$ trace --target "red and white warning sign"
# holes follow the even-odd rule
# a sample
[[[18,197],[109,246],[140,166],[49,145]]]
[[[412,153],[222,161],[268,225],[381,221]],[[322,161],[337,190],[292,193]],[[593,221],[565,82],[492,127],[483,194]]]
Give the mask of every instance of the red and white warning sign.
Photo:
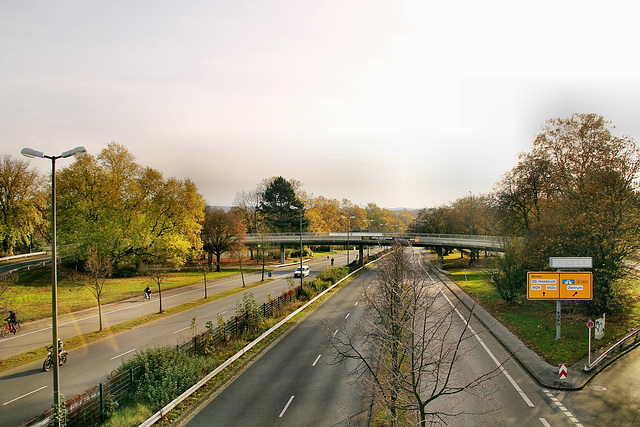
[[[567,377],[568,372],[567,369],[567,364],[565,363],[559,365],[559,379],[566,379]]]

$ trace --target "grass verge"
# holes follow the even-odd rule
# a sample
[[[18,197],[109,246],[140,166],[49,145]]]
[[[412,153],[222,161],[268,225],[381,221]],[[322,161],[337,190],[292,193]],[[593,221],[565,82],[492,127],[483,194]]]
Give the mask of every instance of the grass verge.
[[[212,295],[206,299],[202,298],[182,305],[164,310],[163,313],[157,313],[146,315],[136,319],[128,321],[91,333],[77,336],[64,342],[64,346],[68,350],[82,346],[94,341],[111,336],[115,334],[152,321],[177,313],[202,305],[209,303],[234,294],[244,292],[251,288],[265,284],[273,280],[273,278],[262,282],[256,282],[248,285]],[[38,359],[44,359],[48,353],[46,346],[4,359],[0,363],[0,373],[23,364],[31,362]]]
[[[588,355],[588,329],[586,325],[588,320],[593,320],[579,313],[579,302],[562,301],[561,340],[556,340],[556,301],[541,301],[527,300],[525,295],[520,297],[515,304],[509,305],[504,302],[495,288],[488,282],[485,272],[494,265],[493,258],[482,258],[469,267],[469,259],[461,259],[459,252],[455,252],[444,258],[443,269],[449,272],[449,277],[468,294],[549,364],[554,365],[561,363],[573,364]],[[607,348],[630,329],[640,324],[640,304],[637,302],[623,313],[607,314],[605,338],[599,341],[592,339],[592,352],[600,349]],[[639,285],[633,285],[640,290]]]
[[[351,281],[354,275],[342,282],[331,291],[325,294],[306,309],[295,316],[254,347],[232,365],[211,380],[174,409],[155,425],[162,426],[173,425],[184,416],[188,415],[201,400],[209,398],[219,392],[221,388],[238,375],[265,350],[282,338],[290,328],[309,315],[318,307],[334,295],[343,286]],[[236,353],[262,333],[296,310],[306,302],[296,301],[281,311],[279,317],[265,319],[265,324],[263,329],[241,340],[235,340],[212,356],[224,361]],[[135,426],[140,423],[136,414],[127,407],[123,414],[118,411],[114,414],[117,418],[119,424],[108,424],[106,425]],[[143,405],[145,412],[150,412],[149,416],[156,412],[147,406]],[[127,413],[131,413],[130,419],[125,417]],[[132,406],[139,407],[140,402]]]

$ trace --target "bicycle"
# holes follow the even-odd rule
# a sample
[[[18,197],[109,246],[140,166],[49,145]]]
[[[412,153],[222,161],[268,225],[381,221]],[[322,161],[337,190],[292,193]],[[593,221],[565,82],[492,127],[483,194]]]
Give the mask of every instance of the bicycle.
[[[53,346],[46,347],[49,351],[48,355],[43,364],[43,370],[46,372],[50,370],[54,363],[53,358]],[[60,366],[64,365],[67,361],[67,357],[68,355],[67,351],[62,348],[62,344],[60,342],[59,357],[59,364]]]
[[[13,327],[14,328],[16,329],[12,330],[12,327],[10,323],[8,323],[3,327],[1,331],[1,335],[3,338],[12,333],[15,334],[20,331],[20,322],[16,321]]]

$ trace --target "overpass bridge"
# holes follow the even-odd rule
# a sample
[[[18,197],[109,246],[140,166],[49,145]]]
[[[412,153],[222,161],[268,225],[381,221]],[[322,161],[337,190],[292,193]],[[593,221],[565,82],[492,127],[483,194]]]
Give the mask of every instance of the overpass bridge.
[[[396,244],[418,247],[435,248],[441,265],[444,249],[454,249],[469,250],[472,254],[480,251],[503,252],[504,238],[497,236],[442,234],[359,232],[345,232],[343,233],[281,233],[259,234],[248,234],[243,242],[247,245],[255,247],[259,245],[275,247],[280,247],[281,253],[281,260],[284,264],[285,247],[299,247],[300,244],[310,246],[333,246],[338,245],[357,246],[359,251],[359,261],[363,261],[363,250],[365,246],[389,246]]]

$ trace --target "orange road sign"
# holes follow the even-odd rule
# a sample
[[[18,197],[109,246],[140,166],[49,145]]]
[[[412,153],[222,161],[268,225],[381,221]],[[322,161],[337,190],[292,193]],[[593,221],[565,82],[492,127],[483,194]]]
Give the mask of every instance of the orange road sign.
[[[527,277],[528,277],[527,294],[527,299],[554,299],[556,300],[560,298],[559,283],[560,277],[559,273],[539,272],[528,272]]]
[[[527,277],[527,298],[535,300],[540,299],[545,300],[549,299],[562,300],[592,300],[592,272],[528,272]]]
[[[560,299],[571,300],[592,300],[592,272],[562,272],[560,275]]]

